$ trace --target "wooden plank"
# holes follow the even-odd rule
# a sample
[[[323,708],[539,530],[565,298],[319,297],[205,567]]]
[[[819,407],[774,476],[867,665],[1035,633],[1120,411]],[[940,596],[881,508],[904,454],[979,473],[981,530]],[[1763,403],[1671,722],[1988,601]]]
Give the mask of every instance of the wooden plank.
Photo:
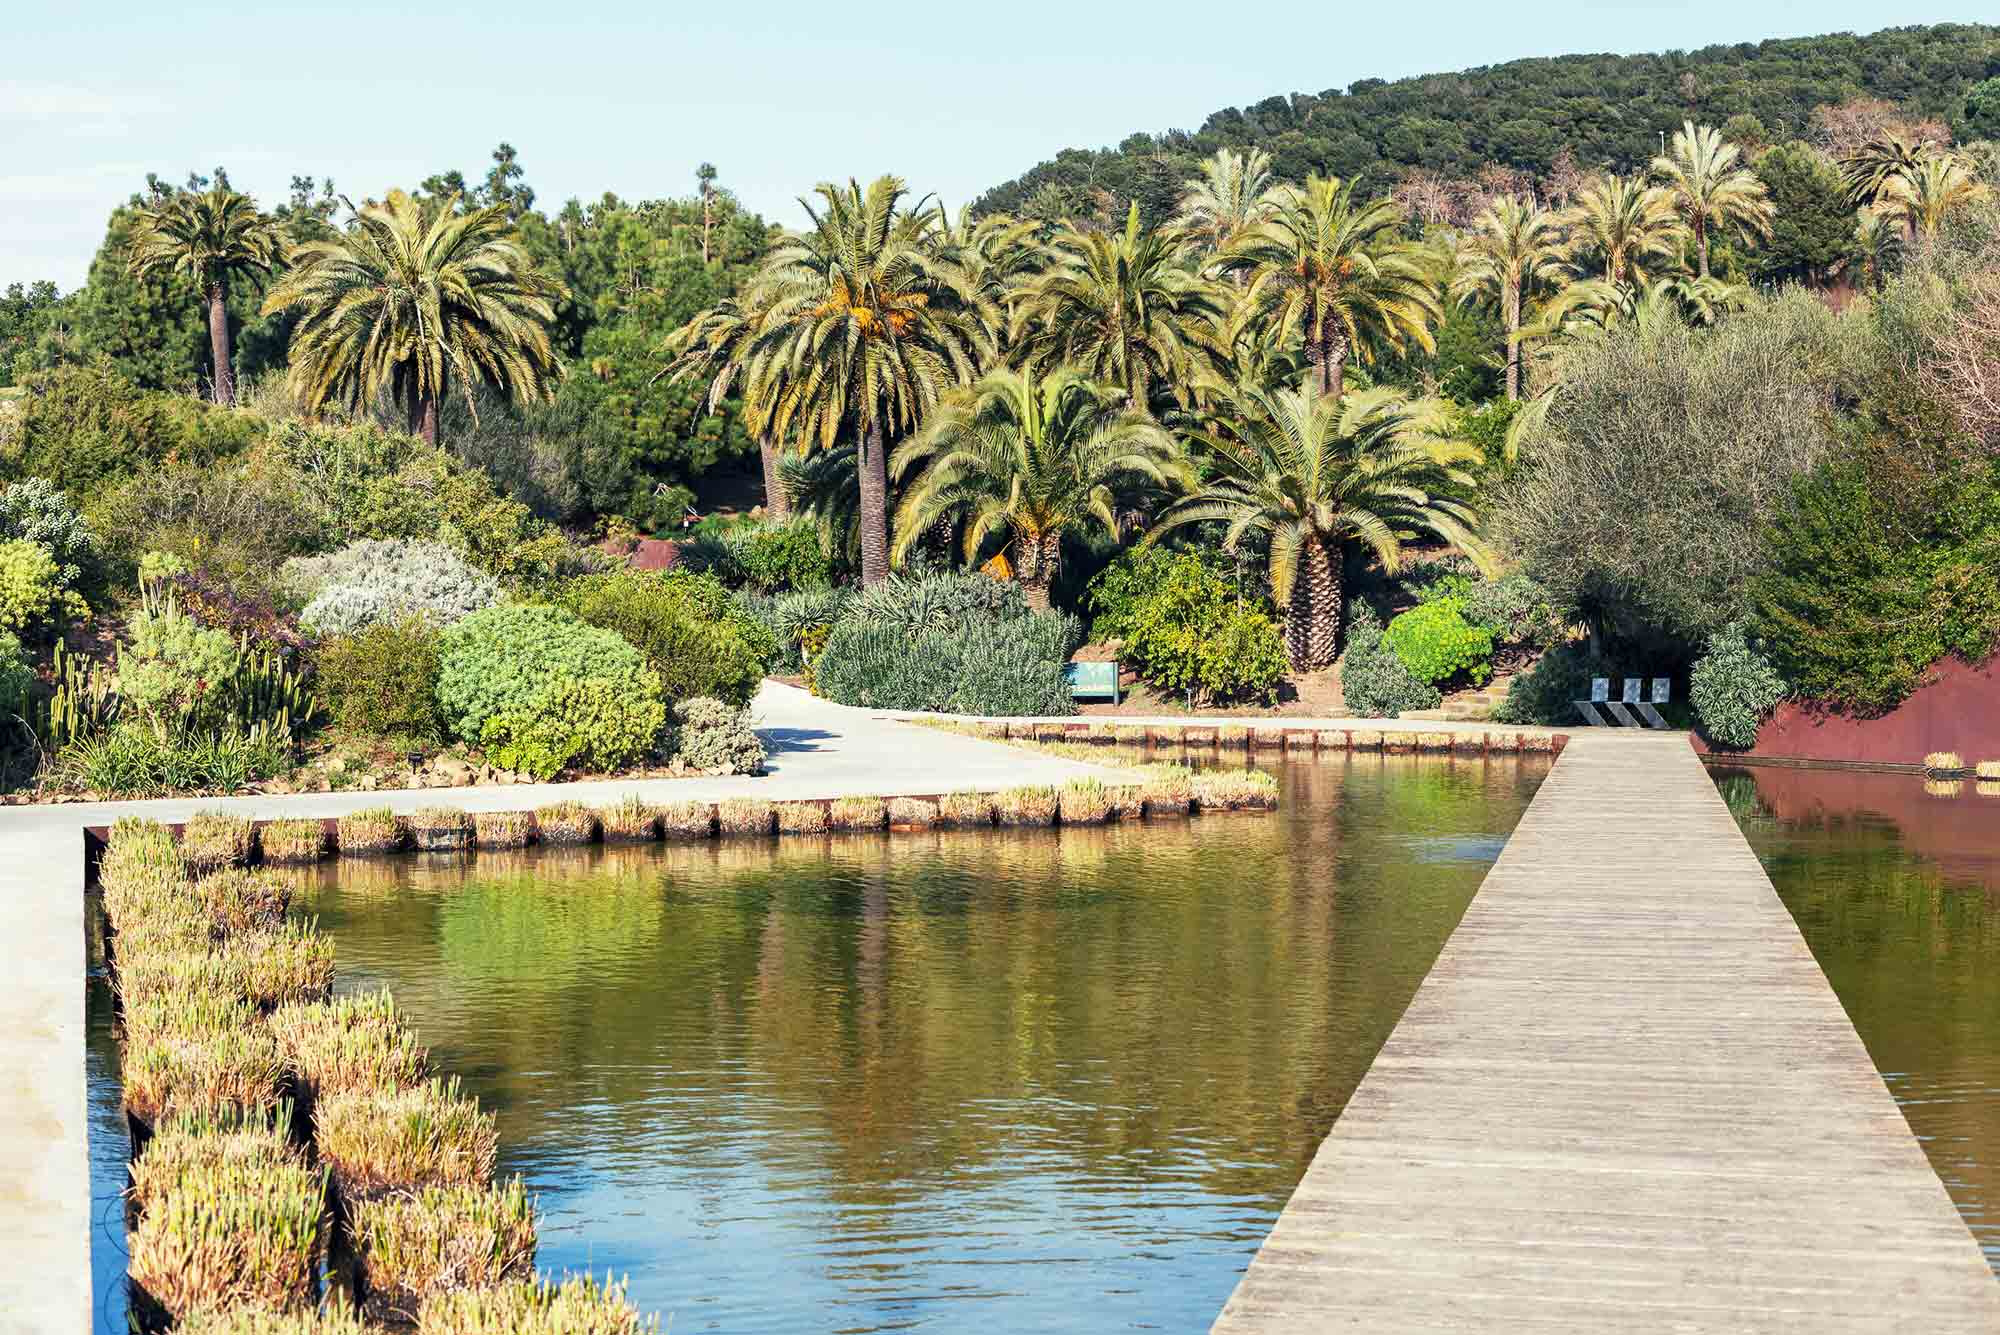
[[[2000,1332],[2000,1288],[1778,897],[1684,736],[1606,731],[1573,738],[1213,1327],[1219,1335],[1330,1331],[1423,1332]]]

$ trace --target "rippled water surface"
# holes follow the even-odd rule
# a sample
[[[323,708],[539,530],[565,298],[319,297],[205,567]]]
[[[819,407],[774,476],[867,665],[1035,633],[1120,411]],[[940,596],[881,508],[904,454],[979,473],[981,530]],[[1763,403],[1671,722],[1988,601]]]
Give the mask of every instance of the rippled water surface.
[[[1976,784],[1930,784],[1911,776],[1759,768],[1721,774],[1722,791],[1957,1206],[2000,1272],[2000,793],[1984,794]]]
[[[499,1115],[503,1173],[521,1172],[541,1198],[543,1268],[629,1272],[634,1299],[676,1331],[784,1332],[1201,1330],[1213,1318],[1547,771],[1532,763],[1380,758],[1283,764],[1281,812],[1060,831],[880,835],[328,864],[297,901],[336,939],[342,990],[390,986],[437,1058]],[[99,1292],[106,1321],[122,1321],[116,1200],[125,1154],[107,1006],[100,991],[91,1002]]]

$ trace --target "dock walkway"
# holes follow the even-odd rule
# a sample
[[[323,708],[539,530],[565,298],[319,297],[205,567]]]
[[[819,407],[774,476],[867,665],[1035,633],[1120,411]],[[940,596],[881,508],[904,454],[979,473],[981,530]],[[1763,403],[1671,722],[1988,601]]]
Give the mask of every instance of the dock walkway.
[[[1218,1335],[1352,1331],[1407,1335],[1435,1332],[2000,1332],[2000,1288],[1787,912],[1684,736],[1592,735],[1574,736],[1212,1329]]]

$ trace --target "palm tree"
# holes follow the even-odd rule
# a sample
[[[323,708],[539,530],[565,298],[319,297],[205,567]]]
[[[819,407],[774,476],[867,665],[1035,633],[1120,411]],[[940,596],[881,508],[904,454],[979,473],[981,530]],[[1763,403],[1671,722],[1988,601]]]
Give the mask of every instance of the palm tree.
[[[769,305],[753,280],[740,297],[727,299],[699,313],[666,337],[665,350],[669,359],[662,372],[676,380],[691,375],[706,375],[710,381],[704,404],[711,413],[716,411],[747,367],[770,314]],[[791,516],[790,496],[784,481],[781,446],[768,426],[769,403],[746,394],[743,406],[746,422],[758,440],[767,518],[782,523]],[[777,381],[772,379],[758,387],[767,393]]]
[[[1519,400],[1521,357],[1520,341],[1525,307],[1538,291],[1572,273],[1568,258],[1568,248],[1558,216],[1530,200],[1511,195],[1492,200],[1476,219],[1464,250],[1455,291],[1462,298],[1490,295],[1497,300],[1508,340],[1505,356],[1505,383],[1508,400]]]
[[[131,235],[129,269],[135,277],[164,271],[189,276],[206,304],[213,366],[212,401],[225,405],[234,404],[232,342],[226,306],[226,286],[232,276],[253,271],[269,272],[282,251],[282,234],[277,224],[257,209],[254,202],[219,180],[208,191],[178,193],[138,211]]]
[[[1008,535],[1013,567],[1031,608],[1048,608],[1050,585],[1059,568],[1062,536],[1095,523],[1114,542],[1120,535],[1119,499],[1137,488],[1184,487],[1193,477],[1173,439],[1149,415],[1129,405],[1122,391],[1101,386],[1070,369],[1039,381],[1033,371],[998,370],[946,402],[923,432],[897,448],[890,469],[899,480],[916,467],[922,470],[903,496],[896,515],[894,556],[899,563],[913,544],[942,518],[964,515],[963,556],[972,565],[995,534]]]
[[[1903,221],[1907,235],[1934,236],[1950,213],[1963,206],[1979,202],[1991,192],[1977,180],[1962,159],[1955,154],[1932,152],[1924,154],[1910,171],[1890,178],[1877,196],[1877,208]]]
[[[997,354],[1004,356],[1013,310],[1020,303],[1028,283],[1046,269],[1049,255],[1039,238],[1041,223],[996,213],[974,219],[969,208],[961,209],[956,222],[940,228],[936,243],[963,272],[968,286],[985,300],[982,308],[998,312],[1002,318],[988,333]]]
[[[1343,607],[1343,556],[1349,541],[1366,545],[1389,572],[1399,568],[1405,541],[1426,534],[1446,540],[1490,570],[1493,558],[1475,534],[1475,515],[1465,503],[1439,492],[1473,485],[1463,467],[1481,460],[1477,446],[1449,437],[1454,410],[1440,400],[1411,401],[1390,387],[1365,389],[1343,396],[1316,394],[1310,386],[1279,390],[1241,385],[1223,393],[1219,412],[1193,439],[1208,460],[1207,479],[1195,492],[1168,509],[1144,541],[1150,543],[1184,525],[1213,521],[1225,523],[1224,547],[1233,552],[1248,535],[1268,539],[1268,573],[1274,597],[1284,610],[1287,653],[1295,670],[1313,671],[1334,662]]]
[[[1885,132],[1878,137],[1867,141],[1839,159],[1839,167],[1848,187],[1850,201],[1859,207],[1875,203],[1890,187],[1892,182],[1911,176],[1930,151],[1926,145],[1913,142],[1894,132]]]
[[[1124,390],[1133,406],[1153,412],[1165,394],[1186,407],[1194,384],[1211,366],[1226,305],[1216,287],[1184,264],[1173,229],[1143,229],[1137,202],[1132,203],[1123,231],[1106,233],[1063,227],[1051,242],[1052,267],[1027,287],[1015,311],[1011,340],[1020,363],[1043,373],[1063,365]]]
[[[1563,220],[1571,230],[1573,248],[1595,259],[1598,276],[1615,285],[1637,286],[1651,280],[1659,270],[1659,262],[1677,261],[1680,253],[1681,227],[1671,194],[1637,179],[1611,175],[1599,178],[1586,188]]]
[[[1902,226],[1881,208],[1867,207],[1858,211],[1854,243],[1854,258],[1861,272],[1864,283],[1878,292],[1882,289],[1889,271],[1903,252],[1905,241]]]
[[[411,431],[435,445],[440,400],[455,385],[471,409],[475,382],[487,383],[523,403],[552,397],[552,383],[560,372],[549,334],[563,287],[540,274],[513,235],[506,203],[460,212],[456,194],[427,205],[396,189],[381,203],[364,204],[341,237],[299,246],[293,268],[268,292],[263,311],[299,310],[300,316],[291,338],[289,376],[295,395],[310,412],[332,400],[353,408],[366,406],[385,394],[405,406]]]
[[[1740,234],[1769,238],[1775,209],[1760,178],[1741,162],[1741,148],[1725,140],[1719,130],[1688,121],[1673,137],[1670,150],[1652,160],[1652,170],[1661,179],[1681,220],[1692,230],[1698,257],[1698,274],[1705,279],[1710,275],[1710,245],[1712,233],[1734,229]]]
[[[1184,182],[1175,226],[1197,254],[1205,256],[1222,253],[1247,232],[1269,219],[1277,208],[1270,158],[1267,152],[1254,147],[1241,152],[1223,148],[1202,163],[1200,176]]]
[[[863,583],[876,584],[889,576],[887,436],[915,429],[949,387],[972,380],[1000,317],[938,241],[943,218],[927,201],[906,209],[904,181],[884,175],[864,190],[856,183],[816,186],[821,208],[804,203],[813,227],[778,243],[757,282],[771,303],[746,364],[747,398],[759,404],[759,421],[781,440],[796,434],[802,443],[829,450],[843,429],[860,429],[858,460]]]
[[[1279,192],[1276,215],[1241,238],[1224,259],[1225,268],[1247,270],[1252,278],[1239,307],[1238,320],[1264,320],[1302,339],[1319,394],[1338,394],[1344,391],[1345,368],[1350,356],[1371,357],[1374,342],[1400,348],[1407,339],[1430,352],[1434,347],[1428,327],[1442,317],[1439,293],[1426,250],[1399,235],[1404,215],[1388,197],[1357,204],[1354,183],[1312,176],[1303,189],[1287,187]]]

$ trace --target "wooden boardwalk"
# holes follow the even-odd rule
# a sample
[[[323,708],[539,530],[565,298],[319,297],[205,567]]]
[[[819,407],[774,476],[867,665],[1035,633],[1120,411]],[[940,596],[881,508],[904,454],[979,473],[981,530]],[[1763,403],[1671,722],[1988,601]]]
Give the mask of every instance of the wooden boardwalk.
[[[1585,736],[1565,751],[1212,1329],[1220,1335],[1329,1331],[1422,1332],[2000,1332],[2000,1288],[1785,909],[1684,736]]]

